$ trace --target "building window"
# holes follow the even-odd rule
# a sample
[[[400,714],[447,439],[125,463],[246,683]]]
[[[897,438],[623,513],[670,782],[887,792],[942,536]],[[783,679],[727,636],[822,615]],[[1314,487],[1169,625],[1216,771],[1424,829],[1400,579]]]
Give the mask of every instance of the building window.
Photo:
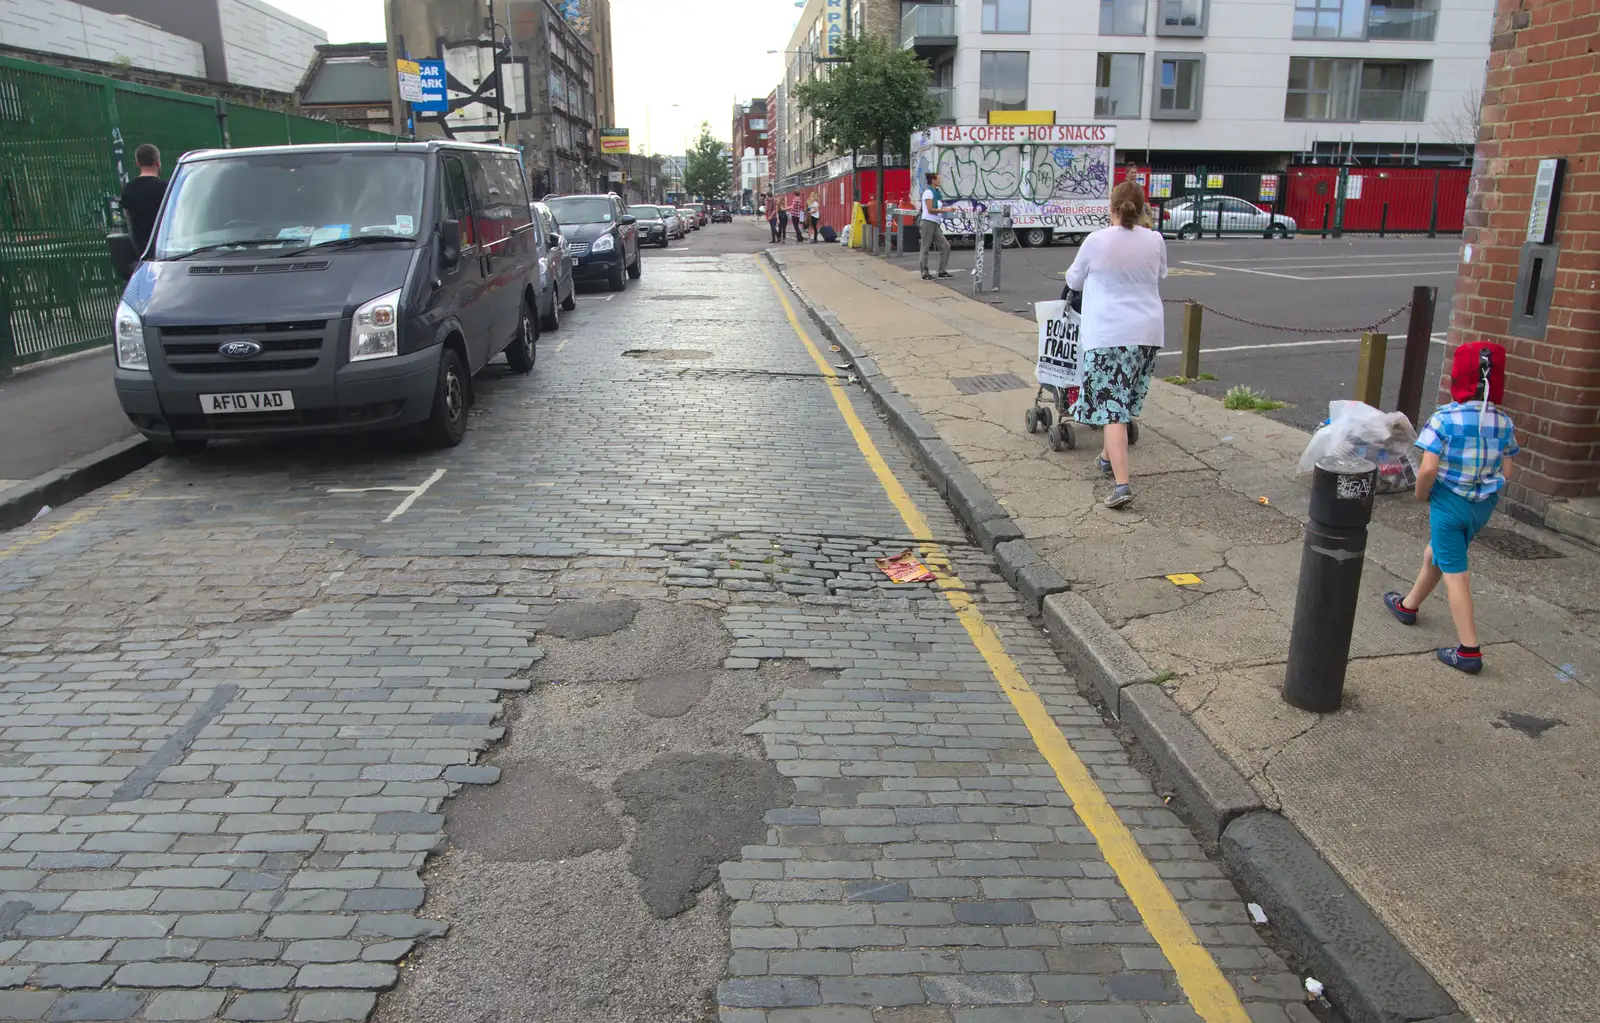
[[[1031,0],[984,0],[982,12],[982,31],[990,33],[1028,33],[1030,29],[1030,12]]]
[[[1434,40],[1438,7],[1437,0],[1372,0],[1367,19],[1367,34],[1370,39],[1417,41],[1429,41]]]
[[[1363,62],[1357,102],[1357,115],[1361,121],[1423,121],[1427,95],[1426,81],[1428,65],[1417,62],[1383,62],[1368,60]]]
[[[1109,118],[1138,118],[1140,114],[1140,98],[1142,78],[1142,54],[1117,53],[1101,53],[1097,59],[1095,102],[1095,116]]]
[[[1348,39],[1359,40],[1365,37],[1367,10],[1366,0],[1296,0],[1293,35],[1298,39]]]
[[[1201,115],[1204,55],[1191,53],[1157,53],[1151,113],[1151,119],[1184,120],[1197,120]]]
[[[1206,29],[1206,0],[1158,0],[1158,18],[1156,32],[1157,36],[1204,36]]]
[[[755,130],[764,130],[767,126],[765,118],[751,118],[749,122],[750,129]]]
[[[1100,11],[1100,35],[1145,35],[1146,0],[1101,0]]]
[[[985,115],[992,110],[1027,110],[1029,53],[1021,51],[983,51],[980,56],[980,115]]]
[[[1423,121],[1426,107],[1430,66],[1426,61],[1369,61],[1341,58],[1296,58],[1291,59],[1285,106],[1285,120],[1330,121]]]

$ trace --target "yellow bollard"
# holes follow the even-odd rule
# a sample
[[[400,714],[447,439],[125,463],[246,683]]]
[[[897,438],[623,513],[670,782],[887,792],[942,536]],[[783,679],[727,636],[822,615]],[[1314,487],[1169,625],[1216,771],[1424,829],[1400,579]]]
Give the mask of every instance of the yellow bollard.
[[[1184,306],[1182,332],[1182,376],[1188,380],[1194,380],[1199,378],[1201,332],[1203,307],[1192,301],[1187,301]]]
[[[867,222],[862,202],[854,202],[852,213],[850,248],[860,249],[864,247]]]
[[[1376,408],[1380,408],[1386,356],[1387,334],[1380,332],[1367,332],[1362,335],[1356,379],[1355,399]]]

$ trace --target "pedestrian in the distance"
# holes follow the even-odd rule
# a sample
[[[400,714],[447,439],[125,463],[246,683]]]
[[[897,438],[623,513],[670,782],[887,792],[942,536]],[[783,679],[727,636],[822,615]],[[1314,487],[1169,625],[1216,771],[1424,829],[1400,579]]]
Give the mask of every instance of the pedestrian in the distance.
[[[1430,538],[1417,579],[1408,594],[1386,593],[1383,600],[1393,615],[1405,625],[1415,625],[1421,604],[1443,578],[1459,644],[1437,650],[1437,659],[1449,666],[1474,675],[1482,670],[1483,662],[1476,629],[1467,549],[1494,511],[1519,448],[1512,419],[1498,407],[1503,397],[1506,351],[1498,344],[1482,342],[1459,346],[1454,353],[1450,375],[1452,402],[1436,410],[1420,433],[1416,445],[1425,452],[1416,481],[1415,498],[1429,503]]]
[[[777,208],[777,242],[786,244],[789,218],[789,209],[775,196],[773,201]]]
[[[811,242],[815,245],[819,240],[818,235],[821,224],[821,211],[820,202],[816,193],[812,193],[807,206],[807,213],[811,234]]]
[[[1169,272],[1163,235],[1142,225],[1148,214],[1148,203],[1139,182],[1125,179],[1114,187],[1111,194],[1112,224],[1087,236],[1066,276],[1067,288],[1082,293],[1082,316],[1079,335],[1084,367],[1083,381],[1071,415],[1080,422],[1102,426],[1103,447],[1095,463],[1103,475],[1114,479],[1113,489],[1104,502],[1108,508],[1124,507],[1132,502],[1127,424],[1141,413],[1157,355],[1164,344],[1164,314],[1158,284]]]
[[[939,174],[935,172],[925,173],[925,186],[919,203],[920,269],[922,279],[927,280],[935,279],[929,268],[929,254],[936,249],[939,253],[938,279],[946,279],[953,277],[948,271],[951,248],[943,230],[943,214],[953,212],[953,208],[943,206]]]
[[[804,231],[806,213],[802,198],[799,192],[794,192],[790,199],[790,215],[795,231],[795,239],[797,243],[805,242]]]
[[[136,251],[142,255],[149,244],[158,212],[166,192],[167,184],[160,176],[162,168],[160,153],[156,146],[146,143],[137,147],[133,155],[140,174],[126,185],[121,195],[120,200]]]
[[[772,243],[776,243],[781,241],[779,230],[778,206],[774,196],[769,193],[765,196],[763,210],[768,223]]]

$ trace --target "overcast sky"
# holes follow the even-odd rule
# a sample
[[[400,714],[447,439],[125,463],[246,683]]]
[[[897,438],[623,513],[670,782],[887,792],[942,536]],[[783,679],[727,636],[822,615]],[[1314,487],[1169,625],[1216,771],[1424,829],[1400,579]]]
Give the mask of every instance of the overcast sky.
[[[630,128],[635,147],[646,139],[657,152],[682,152],[685,136],[695,134],[701,121],[709,121],[714,136],[728,141],[734,103],[766,96],[777,84],[783,70],[783,56],[765,54],[766,49],[784,50],[800,12],[793,0],[612,0],[613,50],[618,126]],[[385,37],[382,0],[268,0],[275,6],[326,31],[331,42],[382,41]]]

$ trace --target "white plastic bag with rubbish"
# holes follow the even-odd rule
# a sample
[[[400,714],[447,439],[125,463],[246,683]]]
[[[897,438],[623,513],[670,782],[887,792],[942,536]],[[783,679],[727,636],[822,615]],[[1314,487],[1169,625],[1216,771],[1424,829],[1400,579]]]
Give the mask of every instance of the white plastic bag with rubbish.
[[[842,247],[849,248],[852,231],[852,225],[847,224],[838,232],[837,243]]]
[[[1361,457],[1375,463],[1379,469],[1377,492],[1382,493],[1409,490],[1416,485],[1416,468],[1412,452],[1417,436],[1414,426],[1404,414],[1399,412],[1386,413],[1362,402],[1351,400],[1330,401],[1328,421],[1312,436],[1298,467],[1301,473],[1310,473],[1318,460],[1328,455]]]

